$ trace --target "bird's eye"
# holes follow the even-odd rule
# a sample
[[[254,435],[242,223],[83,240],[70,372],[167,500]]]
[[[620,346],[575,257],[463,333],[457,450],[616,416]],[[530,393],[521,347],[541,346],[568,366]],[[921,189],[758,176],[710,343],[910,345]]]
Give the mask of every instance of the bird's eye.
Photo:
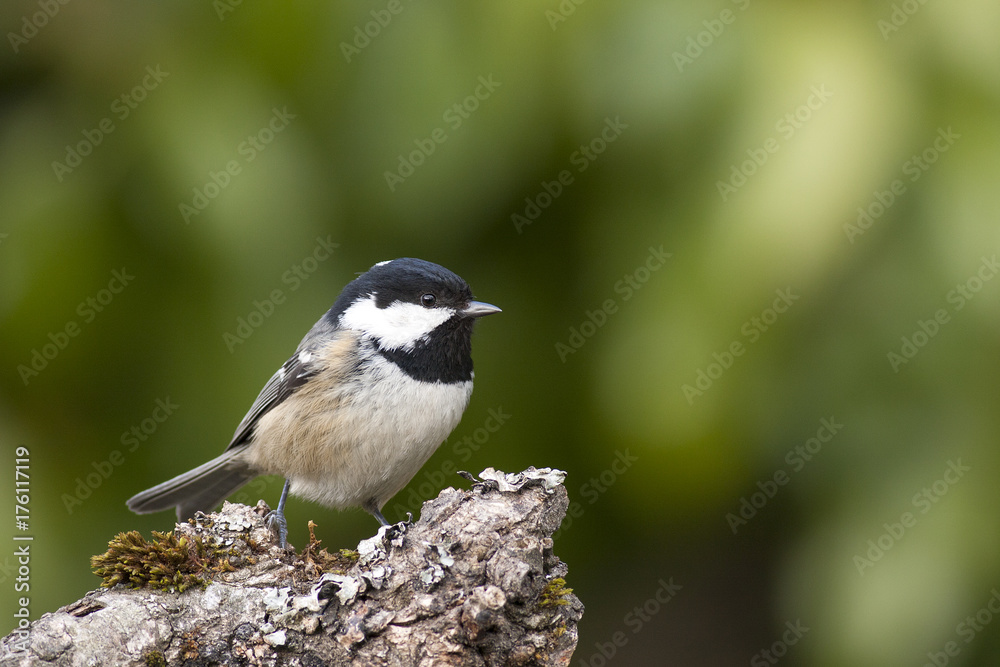
[[[434,294],[429,293],[425,293],[420,297],[420,301],[423,306],[429,308],[434,306],[436,302],[436,298]]]

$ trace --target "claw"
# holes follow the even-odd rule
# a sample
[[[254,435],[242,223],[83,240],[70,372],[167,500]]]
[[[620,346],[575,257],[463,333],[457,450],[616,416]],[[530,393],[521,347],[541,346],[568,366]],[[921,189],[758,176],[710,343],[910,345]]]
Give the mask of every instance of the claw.
[[[282,550],[287,549],[287,521],[284,515],[284,508],[290,486],[290,481],[286,479],[279,501],[277,508],[269,513],[265,516],[265,523],[271,531],[276,536],[279,545]]]
[[[275,536],[281,549],[286,549],[287,545],[287,521],[283,513],[279,513],[276,509],[265,515],[265,523],[269,529]]]

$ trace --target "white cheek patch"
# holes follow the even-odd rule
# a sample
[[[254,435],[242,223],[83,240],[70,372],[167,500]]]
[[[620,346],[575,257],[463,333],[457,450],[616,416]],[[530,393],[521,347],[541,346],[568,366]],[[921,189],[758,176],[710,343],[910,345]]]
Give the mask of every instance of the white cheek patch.
[[[420,340],[426,337],[436,328],[455,315],[455,310],[450,308],[426,308],[417,304],[396,302],[385,308],[377,308],[373,294],[367,299],[355,303],[345,310],[340,319],[342,326],[360,331],[375,338],[383,348],[390,350],[400,349],[409,350]]]

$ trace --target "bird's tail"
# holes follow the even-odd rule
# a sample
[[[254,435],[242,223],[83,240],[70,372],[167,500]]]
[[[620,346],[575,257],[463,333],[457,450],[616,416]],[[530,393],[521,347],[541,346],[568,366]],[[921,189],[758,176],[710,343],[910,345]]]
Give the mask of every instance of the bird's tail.
[[[209,511],[236,490],[257,476],[239,457],[241,450],[235,448],[196,468],[133,496],[127,502],[127,507],[137,514],[151,513],[176,507],[178,522],[192,517],[196,511]]]

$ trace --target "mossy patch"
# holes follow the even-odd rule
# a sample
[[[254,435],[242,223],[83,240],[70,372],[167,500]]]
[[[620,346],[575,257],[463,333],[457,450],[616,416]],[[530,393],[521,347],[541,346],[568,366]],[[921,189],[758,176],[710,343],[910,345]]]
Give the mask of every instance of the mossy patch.
[[[183,591],[194,586],[207,586],[211,572],[234,571],[228,559],[238,554],[232,549],[224,549],[199,536],[192,538],[176,536],[172,531],[166,533],[152,531],[152,541],[146,541],[137,530],[119,534],[109,542],[109,549],[106,553],[91,557],[91,565],[95,574],[103,579],[102,586],[109,588],[118,584],[123,584],[133,588],[149,587],[154,589]]]
[[[551,580],[542,591],[538,605],[539,608],[551,608],[559,606],[564,606],[570,603],[564,598],[573,592],[573,589],[565,586],[566,582],[563,578],[558,577]]]
[[[158,651],[150,651],[143,656],[145,665],[148,667],[168,667],[168,664],[163,654]]]

